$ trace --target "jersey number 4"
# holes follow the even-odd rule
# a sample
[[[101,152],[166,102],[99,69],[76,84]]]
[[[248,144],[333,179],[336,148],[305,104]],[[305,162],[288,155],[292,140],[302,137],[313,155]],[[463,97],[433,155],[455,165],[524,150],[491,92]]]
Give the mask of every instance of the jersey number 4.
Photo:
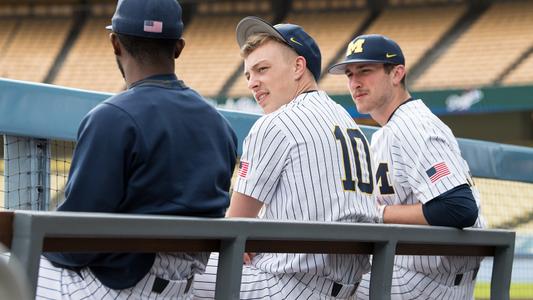
[[[359,129],[347,129],[346,133],[350,142],[351,148],[355,162],[357,182],[357,186],[360,191],[365,193],[372,194],[374,188],[369,147],[365,137]],[[344,190],[355,191],[356,183],[353,178],[352,169],[352,164],[348,150],[349,151],[345,136],[340,128],[337,125],[334,130],[335,137],[340,143],[342,149],[343,161],[346,179],[342,180]],[[364,182],[361,160],[366,160],[368,182]],[[363,153],[359,153],[358,146],[358,142],[363,145]]]

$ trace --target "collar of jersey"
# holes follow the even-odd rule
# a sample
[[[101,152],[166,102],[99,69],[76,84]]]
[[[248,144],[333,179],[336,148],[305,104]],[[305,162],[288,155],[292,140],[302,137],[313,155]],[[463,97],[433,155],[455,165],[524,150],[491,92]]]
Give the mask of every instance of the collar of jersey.
[[[152,85],[170,88],[184,88],[184,83],[180,80],[178,80],[176,74],[158,74],[156,75],[150,76],[146,78],[142,79],[131,84],[128,88],[129,89],[140,86]]]
[[[290,104],[295,103],[295,104],[304,99],[309,95],[313,93],[319,93],[319,91],[317,90],[311,90],[303,92],[295,97],[292,101],[287,104]]]
[[[398,108],[397,106],[393,112],[392,112],[387,121],[387,123],[389,122],[397,110],[403,105],[407,103],[416,100],[411,97],[409,98],[398,106]]]

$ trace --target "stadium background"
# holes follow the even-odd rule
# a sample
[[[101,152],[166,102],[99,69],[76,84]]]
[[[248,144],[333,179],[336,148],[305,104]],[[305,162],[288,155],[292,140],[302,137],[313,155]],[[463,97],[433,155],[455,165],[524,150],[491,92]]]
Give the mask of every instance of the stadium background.
[[[415,96],[419,96],[453,129],[457,136],[533,147],[533,13],[533,1],[521,1],[367,0],[296,0],[290,1],[262,0],[252,1],[190,0],[181,2],[184,9],[186,47],[176,66],[177,76],[221,107],[260,112],[248,94],[242,74],[242,64],[234,38],[234,26],[244,15],[258,15],[274,23],[292,22],[303,26],[319,42],[323,55],[323,68],[340,59],[349,40],[362,33],[381,33],[395,39],[405,51],[408,71],[408,85]],[[104,27],[109,24],[116,2],[111,0],[0,0],[0,77],[113,93],[125,88],[116,66]],[[533,299],[533,166],[530,178],[516,181],[476,178],[476,182],[483,195],[483,212],[492,228],[510,228],[518,232],[512,291],[512,299]],[[74,143],[59,140],[52,143],[50,187],[52,194],[51,209],[61,200]],[[318,84],[348,109],[359,123],[375,125],[368,117],[357,113],[346,91],[344,78],[324,74]],[[476,292],[477,299],[487,298],[490,273],[481,272]],[[21,140],[4,139],[3,159],[5,150],[20,148]],[[0,199],[4,193],[3,182],[10,179],[1,174]],[[0,174],[4,171],[4,159],[0,163]]]

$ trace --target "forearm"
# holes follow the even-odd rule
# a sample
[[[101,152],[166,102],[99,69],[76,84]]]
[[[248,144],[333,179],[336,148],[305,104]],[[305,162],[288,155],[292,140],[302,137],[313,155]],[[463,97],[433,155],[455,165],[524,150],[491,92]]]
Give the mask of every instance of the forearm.
[[[429,225],[423,213],[422,208],[422,203],[410,205],[395,205],[385,206],[383,213],[383,223],[408,224],[425,225]]]
[[[234,192],[231,199],[230,205],[226,214],[226,218],[239,217],[256,218],[260,210],[263,205],[263,203],[252,197],[243,194],[238,192]],[[246,265],[250,265],[256,253],[244,253],[243,258],[243,263]]]
[[[263,203],[252,197],[242,194],[238,192],[233,192],[233,193],[228,211],[226,213],[226,217],[230,218],[233,217],[239,217],[256,218],[260,210],[263,205]]]

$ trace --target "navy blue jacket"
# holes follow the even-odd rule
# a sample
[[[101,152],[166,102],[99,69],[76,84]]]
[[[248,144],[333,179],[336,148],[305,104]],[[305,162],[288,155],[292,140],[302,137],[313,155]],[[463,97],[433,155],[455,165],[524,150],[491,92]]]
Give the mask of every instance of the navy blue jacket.
[[[89,112],[82,120],[65,193],[67,199],[59,206],[58,211],[103,212],[140,214],[223,217],[229,202],[229,186],[236,159],[237,138],[226,119],[193,90],[187,87],[173,75],[158,75],[136,82],[128,90],[108,99]],[[140,254],[126,253],[115,254],[95,253],[45,253],[46,257],[57,266],[75,269],[88,267],[103,284],[114,289],[121,289],[133,286],[147,274],[155,259],[155,253]]]

